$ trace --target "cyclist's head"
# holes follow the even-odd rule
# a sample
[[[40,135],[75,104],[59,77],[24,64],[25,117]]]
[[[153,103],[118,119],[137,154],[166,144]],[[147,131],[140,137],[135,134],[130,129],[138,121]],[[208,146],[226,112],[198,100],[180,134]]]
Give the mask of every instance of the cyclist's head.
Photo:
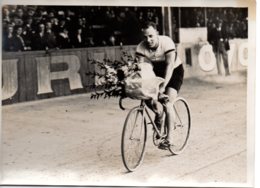
[[[159,43],[158,38],[158,33],[157,28],[155,23],[151,22],[147,22],[142,26],[142,30],[144,37],[146,43],[149,48],[157,48]]]
[[[154,22],[149,21],[145,22],[142,26],[142,30],[147,29],[150,27],[152,27],[156,30],[157,30],[157,26]]]

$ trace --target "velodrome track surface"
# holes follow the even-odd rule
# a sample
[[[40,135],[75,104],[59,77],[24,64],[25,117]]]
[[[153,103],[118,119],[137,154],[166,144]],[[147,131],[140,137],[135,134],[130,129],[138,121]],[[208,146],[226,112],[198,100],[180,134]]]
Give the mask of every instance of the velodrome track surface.
[[[108,99],[90,100],[90,94],[84,94],[9,105],[2,107],[2,184],[27,184],[50,185],[164,185],[172,186],[181,185],[198,185],[204,186],[214,182],[214,186],[223,185],[243,184],[248,181],[247,176],[247,115],[246,106],[247,87],[244,76],[238,75],[233,75],[226,78],[211,77],[205,80],[217,79],[216,83],[189,79],[184,81],[180,95],[186,98],[190,105],[192,114],[192,129],[188,147],[182,155],[173,156],[167,151],[157,149],[152,143],[152,127],[147,128],[149,135],[145,157],[142,166],[136,171],[128,174],[122,163],[120,150],[121,136],[124,120],[129,110],[123,111],[118,108],[118,99]],[[127,108],[135,106],[139,102],[128,99],[124,101]]]

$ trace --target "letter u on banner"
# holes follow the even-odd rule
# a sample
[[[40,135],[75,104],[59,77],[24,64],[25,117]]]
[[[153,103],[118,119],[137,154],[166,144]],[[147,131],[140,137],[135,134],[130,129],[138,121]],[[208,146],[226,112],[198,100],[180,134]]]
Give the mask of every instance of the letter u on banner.
[[[2,63],[2,100],[5,100],[10,98],[14,96],[18,89],[18,74],[17,65],[18,59],[12,59],[10,60],[3,60]]]

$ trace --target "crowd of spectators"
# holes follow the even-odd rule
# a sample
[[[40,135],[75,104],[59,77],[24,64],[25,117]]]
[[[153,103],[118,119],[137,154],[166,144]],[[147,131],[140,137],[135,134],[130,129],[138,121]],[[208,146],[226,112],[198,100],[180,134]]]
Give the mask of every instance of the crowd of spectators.
[[[210,8],[212,9],[207,9],[207,23],[208,31],[211,31],[218,23],[222,23],[225,28],[226,32],[228,33],[229,39],[238,38],[248,38],[248,9],[246,8],[222,8],[216,9]]]
[[[36,50],[59,49],[73,48],[90,47],[103,46],[126,45],[137,44],[142,38],[140,29],[142,22],[149,20],[158,24],[161,29],[161,8],[157,7],[116,7],[94,6],[25,6],[7,5],[2,7],[3,39],[3,51],[21,51]]]
[[[19,51],[38,50],[75,48],[104,46],[127,45],[137,44],[142,38],[140,29],[141,25],[144,21],[154,21],[158,26],[159,32],[162,33],[162,11],[160,7],[120,7],[98,6],[36,6],[6,5],[2,7],[2,16],[3,30],[2,34],[4,51]],[[176,7],[172,9],[173,15],[173,25],[175,41],[178,42],[178,27],[207,27],[209,32],[216,25],[222,21],[231,38],[248,38],[248,8],[208,8],[190,7],[180,8]],[[180,20],[177,16],[181,16]]]
[[[225,25],[226,29],[229,34],[230,38],[247,38],[248,36],[248,9],[246,8],[181,8],[181,27],[207,27],[209,32],[215,25],[217,25],[221,22]]]

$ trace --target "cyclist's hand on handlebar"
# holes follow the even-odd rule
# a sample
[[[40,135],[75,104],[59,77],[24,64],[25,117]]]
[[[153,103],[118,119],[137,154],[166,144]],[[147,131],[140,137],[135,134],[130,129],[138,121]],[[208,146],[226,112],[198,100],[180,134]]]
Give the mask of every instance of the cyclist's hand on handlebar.
[[[158,100],[160,102],[164,103],[169,102],[169,96],[165,94],[161,93],[159,93]]]
[[[163,94],[165,91],[165,87],[161,86],[159,89],[159,93]]]

